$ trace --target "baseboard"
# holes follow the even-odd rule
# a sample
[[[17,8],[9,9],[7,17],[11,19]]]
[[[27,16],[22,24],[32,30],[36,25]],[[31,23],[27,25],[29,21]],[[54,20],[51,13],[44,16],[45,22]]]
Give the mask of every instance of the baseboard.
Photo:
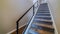
[[[16,29],[13,30],[7,33],[8,34],[10,34],[16,31]],[[20,25],[19,29],[24,26],[27,24],[25,24],[21,26]]]

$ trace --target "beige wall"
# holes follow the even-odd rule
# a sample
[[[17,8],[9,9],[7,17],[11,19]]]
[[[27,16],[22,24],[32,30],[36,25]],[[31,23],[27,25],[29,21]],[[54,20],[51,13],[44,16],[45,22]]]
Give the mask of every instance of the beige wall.
[[[23,14],[24,14],[27,9],[32,6],[33,3],[32,0],[1,0],[1,8],[2,10],[0,12],[0,17],[1,15],[0,19],[1,17],[0,22],[0,34],[5,34],[11,31],[16,28],[16,22],[19,17]],[[22,21],[27,21],[28,19],[26,18],[30,15],[26,16],[24,20]],[[20,23],[24,25],[26,22],[22,23]],[[22,25],[21,24],[21,26],[22,26]]]
[[[60,26],[59,28],[60,24],[60,0],[48,0],[48,4],[52,14],[53,18],[55,24],[54,24],[56,27],[58,31],[58,34],[60,34]]]

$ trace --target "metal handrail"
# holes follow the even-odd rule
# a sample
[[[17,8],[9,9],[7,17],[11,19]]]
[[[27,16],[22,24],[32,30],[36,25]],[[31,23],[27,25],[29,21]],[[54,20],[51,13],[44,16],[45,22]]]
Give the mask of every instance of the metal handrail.
[[[16,29],[16,34],[18,34],[19,22],[29,11],[33,6],[33,17],[35,12],[34,11],[34,6],[37,2],[38,4],[38,1],[34,3],[35,4],[31,6],[20,18],[16,21],[16,25],[18,25],[16,27],[17,31]]]

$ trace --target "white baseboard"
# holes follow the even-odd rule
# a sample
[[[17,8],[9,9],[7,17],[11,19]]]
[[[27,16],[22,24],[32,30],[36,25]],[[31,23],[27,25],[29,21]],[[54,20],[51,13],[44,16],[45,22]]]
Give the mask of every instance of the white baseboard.
[[[15,29],[11,31],[6,34],[10,34],[14,32],[15,31],[17,30]],[[19,29],[24,26],[27,24],[25,24],[21,26],[20,25]]]

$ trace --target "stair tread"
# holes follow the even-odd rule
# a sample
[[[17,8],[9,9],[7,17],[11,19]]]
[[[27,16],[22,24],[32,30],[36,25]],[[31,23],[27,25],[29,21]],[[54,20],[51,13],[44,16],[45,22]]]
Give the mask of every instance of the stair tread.
[[[39,23],[39,24],[43,24],[52,25],[52,23],[48,23],[40,22]],[[34,22],[34,23],[38,23],[39,22]]]
[[[53,29],[53,26],[52,25],[42,24],[36,23],[32,23],[39,26],[41,26],[51,28]]]
[[[47,3],[44,3],[42,4],[39,5],[46,5],[47,7]]]
[[[37,17],[52,17],[50,16],[34,16]]]
[[[50,13],[50,12],[42,10],[40,10],[36,13]]]
[[[50,16],[50,14],[35,14],[38,15],[46,15]]]
[[[54,23],[50,22],[40,21],[35,21],[32,23],[40,23],[52,25]]]
[[[39,14],[51,14],[49,13],[36,13]]]
[[[39,33],[40,34],[54,34],[54,33],[47,31],[37,29],[33,28],[30,28],[33,30]]]
[[[35,18],[34,20],[44,21],[48,22],[52,22],[52,20],[40,19]]]
[[[49,9],[45,7],[41,8],[40,6],[40,9],[37,11],[46,10],[44,11],[49,11]]]
[[[36,11],[39,12],[49,12],[49,10],[40,10],[40,8]]]
[[[52,18],[49,16],[35,16],[35,18]]]
[[[39,26],[35,24],[31,24],[31,27],[29,28],[35,28],[41,30],[49,31],[50,32],[54,32],[54,28],[45,27],[43,26]]]
[[[28,34],[40,34],[38,32],[31,29],[29,29],[28,32]]]
[[[51,17],[35,17],[35,19],[42,19],[47,20],[51,20]]]
[[[52,20],[48,20],[42,19],[34,19],[34,21],[41,21],[48,22],[52,22]]]
[[[40,5],[38,10],[45,10],[49,11],[49,10],[48,6],[44,6]]]
[[[34,20],[32,21],[35,22],[43,22],[47,23],[51,23],[53,22],[46,21]]]
[[[48,13],[38,13],[35,15],[51,15]]]
[[[41,14],[46,13],[50,13],[48,12],[36,12],[39,13],[43,13]]]

